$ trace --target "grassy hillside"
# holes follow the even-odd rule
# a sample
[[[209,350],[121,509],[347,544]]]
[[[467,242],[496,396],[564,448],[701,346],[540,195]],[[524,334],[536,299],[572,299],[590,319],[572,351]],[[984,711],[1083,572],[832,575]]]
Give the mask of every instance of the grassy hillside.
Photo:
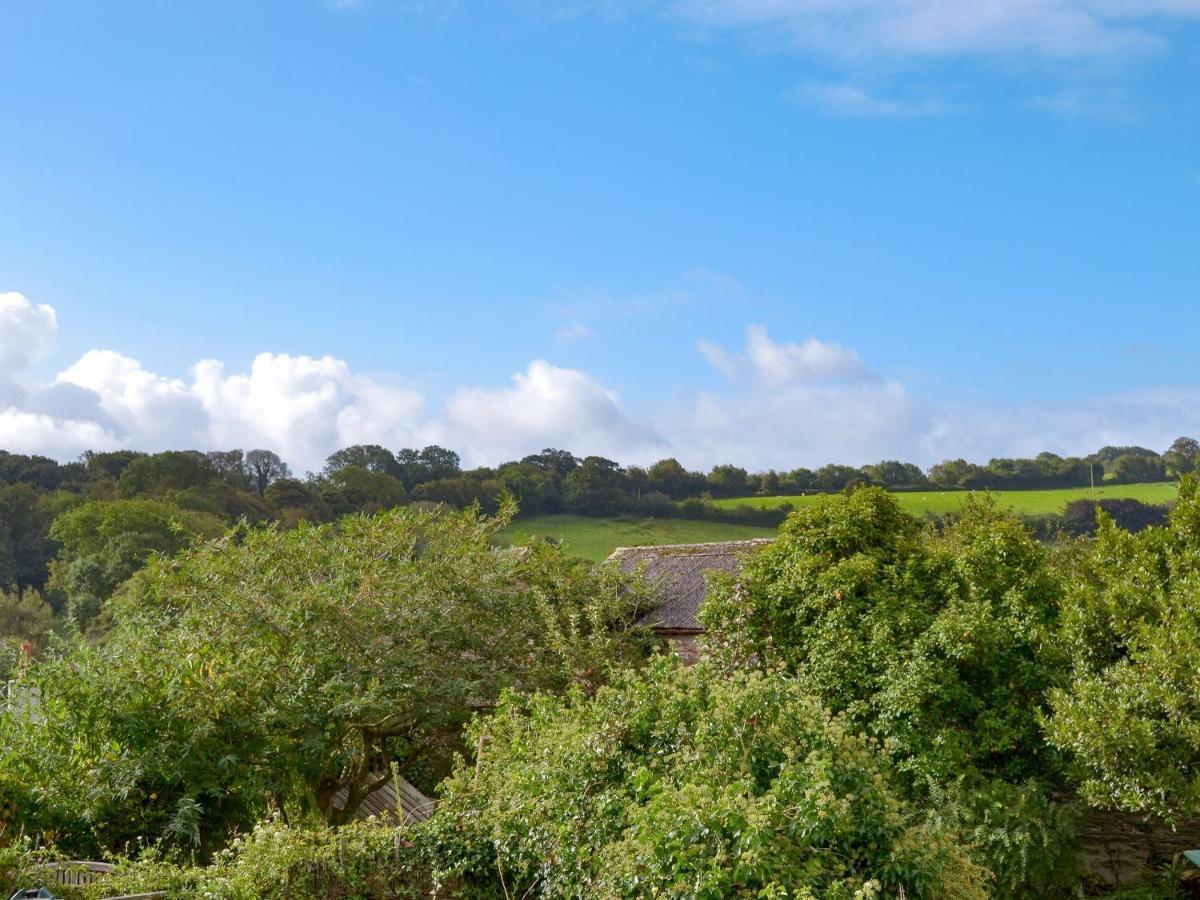
[[[604,560],[616,547],[732,540],[774,536],[775,528],[679,519],[597,518],[571,515],[548,515],[520,519],[499,534],[501,540],[515,542],[533,534],[561,540],[570,554],[594,560]],[[1092,492],[1086,489],[1040,490],[992,492],[997,502],[1021,515],[1037,516],[1061,513],[1068,501],[1080,499],[1132,498],[1147,503],[1160,504],[1175,500],[1178,487],[1174,482],[1107,486]],[[912,515],[941,514],[958,510],[971,492],[931,492],[895,493],[902,507]],[[798,508],[812,504],[820,495],[723,499],[714,502],[721,507],[748,505],[763,508],[789,503]]]
[[[595,518],[570,515],[546,515],[519,520],[500,533],[501,540],[516,541],[531,535],[546,536],[561,540],[569,554],[595,560],[603,560],[617,547],[735,540],[774,536],[775,528],[675,519]]]
[[[1011,491],[992,492],[999,504],[1021,515],[1037,516],[1061,513],[1069,501],[1081,499],[1101,499],[1130,498],[1152,504],[1161,504],[1175,500],[1178,489],[1177,483],[1151,483],[1147,484],[1112,485],[1097,488],[1094,492],[1087,488],[1071,489]],[[903,492],[895,494],[902,507],[911,514],[921,516],[927,513],[941,514],[958,510],[971,492],[962,491]],[[804,495],[721,499],[714,502],[717,506],[730,507],[745,505],[766,508],[788,503],[798,508],[813,503],[819,495]]]

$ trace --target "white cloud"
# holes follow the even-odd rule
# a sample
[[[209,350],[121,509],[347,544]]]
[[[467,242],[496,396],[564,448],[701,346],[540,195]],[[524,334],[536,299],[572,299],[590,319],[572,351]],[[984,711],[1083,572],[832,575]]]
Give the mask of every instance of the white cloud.
[[[573,448],[583,453],[634,461],[665,452],[667,444],[648,424],[638,421],[625,411],[617,394],[584,372],[558,367],[539,359],[531,363],[525,372],[515,374],[509,387],[497,389],[467,388],[458,391],[448,400],[442,433],[445,443],[461,448],[465,456],[476,463],[500,461],[520,457],[549,446]]]
[[[799,86],[794,95],[798,103],[814,107],[836,116],[866,118],[909,118],[944,114],[951,111],[950,107],[940,102],[929,100],[901,100],[877,96],[854,84],[810,81]]]
[[[396,447],[409,444],[424,424],[424,399],[418,392],[390,387],[368,377],[355,375],[346,362],[327,356],[319,358],[262,353],[255,358],[248,373],[227,374],[221,361],[205,360],[193,367],[193,393],[200,399],[208,417],[211,440],[218,446],[258,445],[275,449],[295,466],[316,470],[332,450],[353,443],[379,443]]]
[[[894,382],[865,382],[850,384],[789,384],[777,389],[758,384],[739,394],[701,393],[688,408],[666,414],[659,427],[670,436],[680,459],[689,465],[707,467],[719,461],[731,461],[752,469],[778,468],[789,469],[802,465],[814,466],[833,461],[860,465],[887,457],[917,459],[926,422],[923,412],[901,383]]]
[[[856,352],[837,343],[828,343],[812,337],[801,343],[779,343],[772,340],[764,326],[752,325],[747,328],[745,351],[740,353],[731,353],[705,339],[699,342],[700,352],[708,362],[732,380],[746,377],[770,388],[794,382],[809,382],[825,380],[871,380],[873,376]]]
[[[975,460],[1048,451],[1083,454],[1106,444],[1140,444],[1161,450],[1180,434],[1200,434],[1200,388],[1180,387],[1094,398],[1063,406],[945,408],[924,401],[902,383],[875,375],[853,349],[813,337],[801,342],[775,341],[760,324],[747,327],[744,347],[736,352],[702,341],[699,352],[730,380],[723,389],[655,399],[659,406],[630,410],[616,392],[589,373],[537,360],[499,387],[466,387],[451,391],[441,412],[431,412],[421,394],[354,371],[343,359],[270,353],[258,354],[247,371],[231,372],[217,360],[199,361],[183,379],[150,372],[135,359],[111,350],[90,350],[46,386],[31,379],[29,366],[49,352],[57,327],[52,310],[6,294],[0,306],[0,372],[16,390],[0,397],[0,448],[68,459],[85,449],[272,448],[299,471],[318,469],[329,452],[352,443],[377,443],[394,448],[436,442],[460,451],[469,464],[494,464],[551,446],[643,465],[670,454],[697,468],[730,461],[750,468],[816,466],[829,462],[864,463],[895,457],[924,465],[959,456]]]
[[[19,292],[0,293],[0,379],[17,375],[48,354],[56,339],[58,327],[54,310],[48,305],[35,305]]]

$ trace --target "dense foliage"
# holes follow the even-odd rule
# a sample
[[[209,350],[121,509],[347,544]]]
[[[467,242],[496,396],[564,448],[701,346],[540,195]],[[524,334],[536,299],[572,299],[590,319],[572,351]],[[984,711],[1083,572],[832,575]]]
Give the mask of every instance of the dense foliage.
[[[1168,529],[1149,529],[1134,536],[1103,520],[1092,552],[1081,558],[1065,604],[1062,642],[1073,661],[1071,682],[1052,695],[1053,714],[1048,723],[1051,742],[1071,754],[1080,766],[1084,793],[1092,802],[1134,810],[1152,809],[1169,816],[1200,814],[1200,568],[1200,480],[1186,478]]]
[[[268,450],[85,453],[77,462],[62,464],[48,458],[0,452],[0,587],[42,590],[53,607],[86,627],[108,595],[153,553],[174,553],[198,537],[209,536],[239,522],[273,521],[290,528],[300,522],[332,522],[347,514],[394,508],[407,503],[444,504],[461,510],[476,504],[486,513],[496,513],[506,495],[516,499],[521,516],[563,512],[602,516],[671,517],[776,526],[792,511],[788,508],[722,507],[713,498],[836,492],[853,486],[872,485],[898,491],[1078,487],[1094,483],[1155,481],[1181,477],[1196,468],[1200,442],[1180,437],[1164,454],[1137,447],[1108,447],[1082,459],[1044,453],[1033,459],[994,459],[982,466],[955,459],[933,466],[927,474],[915,465],[892,460],[859,467],[831,464],[820,468],[752,473],[731,464],[717,465],[707,473],[688,470],[675,459],[663,459],[645,468],[550,448],[498,466],[464,470],[456,452],[437,446],[396,451],[377,445],[355,445],[333,452],[320,472],[294,477],[287,462]],[[1035,523],[1045,537],[1060,528],[1076,534],[1095,530],[1089,508],[1079,507],[1060,520]],[[1124,526],[1157,522],[1163,510],[1127,504],[1108,510]],[[103,542],[81,534],[103,530]],[[108,511],[101,504],[123,504]]]
[[[443,809],[434,821],[443,840],[442,865],[489,896],[723,897],[730,896],[845,898],[894,895],[902,887],[910,898],[984,898],[988,876],[947,832],[920,820],[894,791],[877,749],[833,719],[795,681],[779,673],[755,672],[728,676],[704,664],[688,670],[664,659],[644,675],[628,675],[590,699],[577,689],[563,697],[508,698],[495,714],[472,727],[472,742],[483,749],[474,766],[464,765],[444,786]]]
[[[713,577],[701,617],[709,630],[710,661],[689,670],[666,658],[647,666],[649,585],[567,557],[547,542],[498,549],[494,536],[514,512],[506,499],[498,517],[426,501],[436,487],[472,482],[439,447],[402,456],[366,446],[341,452],[318,477],[295,480],[272,454],[103,454],[66,468],[0,457],[0,472],[18,471],[14,535],[41,521],[50,553],[45,593],[22,581],[0,592],[0,660],[12,681],[0,711],[0,870],[25,871],[56,852],[91,856],[149,850],[95,890],[164,888],[211,897],[584,896],[939,897],[1078,897],[1078,823],[1087,805],[1183,819],[1200,813],[1200,668],[1200,480],[1185,473],[1170,520],[1126,532],[1102,507],[1076,511],[1096,534],[1047,544],[982,498],[940,528],[911,518],[882,487],[857,487],[791,514],[773,545],[749,554],[740,572]],[[350,823],[364,796],[400,771],[442,801],[431,823],[400,832]],[[548,495],[602,497],[618,509],[630,469],[550,451],[531,463]],[[692,477],[676,463],[657,468],[677,492]],[[746,488],[737,470],[720,472],[726,491]],[[1111,460],[1147,455],[1118,447]],[[1143,896],[1170,896],[1164,880]]]
[[[395,761],[412,778],[431,787],[446,770],[464,723],[505,689],[562,689],[573,682],[592,688],[612,666],[633,665],[644,655],[645,635],[633,625],[646,600],[613,571],[580,566],[545,544],[500,552],[489,538],[503,522],[468,513],[400,509],[374,517],[350,517],[336,527],[304,525],[290,531],[245,527],[171,560],[157,556],[113,604],[111,629],[98,644],[79,642],[44,659],[22,681],[40,697],[37,729],[21,714],[0,715],[0,795],[13,792],[25,831],[57,833],[59,842],[118,846],[125,840],[170,838],[209,847],[264,813],[267,804],[333,821],[348,818]]]

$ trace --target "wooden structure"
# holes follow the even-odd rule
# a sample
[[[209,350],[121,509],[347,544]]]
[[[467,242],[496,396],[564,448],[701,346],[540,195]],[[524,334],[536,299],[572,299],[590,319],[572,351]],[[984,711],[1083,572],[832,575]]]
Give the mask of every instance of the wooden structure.
[[[367,796],[354,813],[354,818],[363,819],[373,816],[383,822],[409,824],[426,821],[434,813],[437,801],[425,795],[403,777],[388,778],[385,784]],[[343,788],[334,795],[333,805],[337,811],[343,808],[349,796],[348,788]],[[372,781],[382,777],[382,772],[372,776]]]
[[[50,863],[40,867],[49,883],[60,886],[80,886],[93,883],[101,877],[112,872],[114,868],[111,864],[96,861],[73,860],[62,862]],[[166,897],[166,892],[149,892],[108,898],[104,900],[149,900]],[[22,896],[20,891],[17,896]]]

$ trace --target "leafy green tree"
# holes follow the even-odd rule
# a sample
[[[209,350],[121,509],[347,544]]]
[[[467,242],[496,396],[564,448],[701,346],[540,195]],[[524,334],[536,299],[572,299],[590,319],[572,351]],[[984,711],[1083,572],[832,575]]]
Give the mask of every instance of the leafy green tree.
[[[745,469],[731,465],[714,466],[707,476],[707,484],[713,496],[724,497],[745,496],[750,492],[749,475]]]
[[[687,471],[675,458],[667,458],[656,462],[647,469],[648,486],[650,490],[664,494],[673,499],[679,499],[701,491],[703,478]],[[598,457],[590,457],[587,459],[598,459]]]
[[[244,452],[240,449],[224,451],[211,451],[205,454],[206,458],[222,479],[233,488],[239,490],[249,490],[251,486]]]
[[[949,488],[977,488],[982,486],[985,478],[982,468],[962,459],[955,459],[942,462],[935,465],[930,469],[928,478],[931,484],[938,487]]]
[[[525,457],[521,460],[521,464],[528,464],[555,474],[558,480],[564,478],[579,464],[579,460],[568,451],[551,448],[547,448],[537,454],[533,454]]]
[[[202,454],[192,451],[168,451],[132,460],[123,470],[117,482],[117,496],[124,499],[142,496],[160,496],[169,491],[204,488],[221,476],[211,461]]]
[[[520,463],[507,463],[498,470],[497,477],[504,489],[516,499],[522,514],[531,515],[561,511],[563,504],[561,480],[555,469],[524,461]]]
[[[344,468],[352,466],[367,470],[372,473],[387,475],[399,480],[404,472],[394,454],[390,450],[378,445],[363,445],[359,444],[340,449],[328,457],[324,470],[324,475],[329,476]]]
[[[1167,473],[1172,477],[1178,478],[1195,471],[1200,455],[1200,442],[1190,437],[1180,437],[1175,440],[1163,457]]]
[[[1153,457],[1128,453],[1117,457],[1107,466],[1107,472],[1111,475],[1112,479],[1120,483],[1135,483],[1161,481],[1166,477],[1166,469],[1163,459],[1157,456]]]
[[[927,483],[926,476],[918,467],[912,464],[892,460],[862,467],[861,472],[870,483],[889,488],[908,488],[921,486]]]
[[[324,501],[334,514],[343,514],[353,512],[373,512],[383,509],[390,509],[404,504],[407,496],[402,483],[394,476],[355,465],[345,465],[335,469],[325,478]]]
[[[147,455],[139,451],[123,451],[100,452],[88,451],[83,454],[82,460],[86,468],[88,479],[92,482],[110,481],[116,482],[126,467],[134,461]]]
[[[59,516],[50,528],[50,537],[62,547],[52,565],[48,588],[64,594],[69,612],[81,623],[86,623],[98,614],[105,600],[155,553],[172,554],[189,545],[196,537],[217,535],[224,529],[223,523],[213,517],[187,511],[160,501],[140,500],[90,501]]]
[[[325,500],[321,495],[316,484],[311,484],[292,478],[281,478],[271,483],[266,489],[262,499],[277,522],[286,527],[292,527],[303,520],[315,523],[327,521],[331,518],[332,514]]]
[[[596,456],[589,456],[564,479],[564,498],[569,509],[586,514],[595,515],[613,514],[621,510],[627,502],[628,496],[624,490],[622,472],[617,462]]]
[[[1052,695],[1053,712],[1046,723],[1051,742],[1074,757],[1081,770],[1084,795],[1093,804],[1174,816],[1200,814],[1200,694],[1196,650],[1200,645],[1200,484],[1194,476],[1185,476],[1168,528],[1149,528],[1134,536],[1118,528],[1102,515],[1093,553],[1082,556],[1064,607],[1062,640],[1074,663],[1070,683]]]
[[[492,537],[505,520],[408,508],[324,526],[301,524],[289,531],[251,526],[174,558],[155,557],[112,607],[112,627],[99,645],[79,644],[63,657],[39,663],[32,674],[40,688],[45,727],[30,735],[0,726],[0,742],[17,741],[23,782],[37,787],[55,809],[78,809],[96,824],[96,840],[109,847],[140,836],[195,840],[207,848],[264,813],[269,797],[294,812],[310,810],[333,822],[349,817],[394,761],[413,779],[429,787],[446,770],[464,724],[506,688],[559,690],[573,683],[590,690],[611,667],[636,662],[648,648],[648,635],[632,623],[648,608],[645,593],[613,571],[577,565],[542,543],[517,551],[494,548]]]
[[[273,451],[262,449],[255,449],[246,453],[246,466],[249,474],[252,487],[262,496],[269,485],[280,479],[289,477],[291,473],[287,464]]]
[[[0,584],[20,588],[42,588],[48,576],[49,566],[56,547],[50,536],[50,527],[55,515],[78,499],[65,493],[47,494],[38,492],[28,484],[19,482],[12,484],[0,484]]]
[[[40,491],[51,491],[68,487],[77,487],[82,478],[82,467],[77,464],[61,465],[54,460],[37,455],[29,456],[0,450],[0,483],[7,484],[24,483]]]
[[[855,898],[904,895],[913,898],[984,898],[990,877],[944,829],[920,824],[890,783],[879,749],[830,717],[795,681],[775,671],[727,675],[703,664],[689,669],[662,658],[643,675],[627,674],[589,699],[581,689],[561,696],[506,697],[494,714],[472,724],[469,743],[480,751],[473,764],[465,764],[444,784],[440,808],[431,826],[442,837],[440,865],[484,896],[595,897],[790,897]]]
[[[1061,586],[1047,564],[1046,551],[1015,521],[983,502],[968,502],[958,523],[943,538],[933,539],[883,489],[861,488],[848,495],[831,495],[789,517],[774,544],[748,558],[739,577],[716,578],[701,612],[719,658],[732,665],[784,665],[807,691],[885,744],[916,789],[928,781],[943,782],[969,772],[1014,782],[1054,774],[1053,755],[1045,753],[1037,713],[1059,664],[1044,648],[1053,629]]]
[[[864,483],[864,477],[858,469],[846,465],[828,464],[816,471],[815,476],[818,486],[822,489],[828,491],[836,491],[850,486]]]

